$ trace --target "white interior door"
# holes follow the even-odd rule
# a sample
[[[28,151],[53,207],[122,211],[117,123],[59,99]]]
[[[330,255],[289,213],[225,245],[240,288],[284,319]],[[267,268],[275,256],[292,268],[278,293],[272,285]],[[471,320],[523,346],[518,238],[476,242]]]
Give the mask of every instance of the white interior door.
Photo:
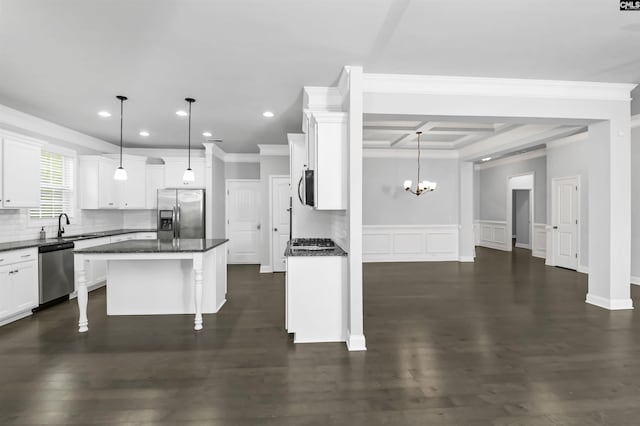
[[[289,225],[290,219],[289,215],[290,199],[290,180],[288,176],[273,176],[271,179],[271,221],[272,227],[271,232],[272,236],[271,240],[272,248],[272,267],[274,272],[281,272],[286,270],[286,260],[284,253],[289,236]]]
[[[577,253],[578,227],[578,177],[570,177],[568,178],[553,179],[553,209],[554,251],[555,265],[576,270],[578,265]]]
[[[260,193],[259,180],[227,180],[226,211],[227,222],[226,226],[229,252],[228,263],[260,264],[259,254],[260,232]]]

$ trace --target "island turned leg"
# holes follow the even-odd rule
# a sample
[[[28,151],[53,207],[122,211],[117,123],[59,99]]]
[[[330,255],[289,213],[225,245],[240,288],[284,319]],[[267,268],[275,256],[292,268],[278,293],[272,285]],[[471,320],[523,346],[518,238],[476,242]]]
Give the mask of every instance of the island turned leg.
[[[86,261],[81,258],[76,264],[76,272],[78,284],[77,294],[77,298],[79,310],[79,320],[78,324],[80,333],[89,331],[88,330],[87,305],[88,301],[88,295],[86,275]]]
[[[203,329],[202,309],[203,287],[203,261],[201,255],[194,257],[194,283],[195,305],[195,324],[194,328],[196,331]]]

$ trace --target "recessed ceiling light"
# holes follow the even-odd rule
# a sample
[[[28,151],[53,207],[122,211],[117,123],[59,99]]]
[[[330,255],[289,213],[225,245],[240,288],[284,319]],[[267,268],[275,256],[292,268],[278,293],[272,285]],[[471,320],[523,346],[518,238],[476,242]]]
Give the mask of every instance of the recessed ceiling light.
[[[204,132],[201,134],[205,137],[211,137],[212,135],[212,133],[210,132]]]
[[[266,111],[264,112],[263,113],[263,117],[270,118],[274,117],[274,113],[270,111]]]
[[[149,136],[151,134],[147,131],[143,131],[145,130],[139,132],[139,135],[145,137]]]
[[[186,111],[182,110],[180,110],[176,111],[176,113],[177,115],[182,117],[187,116],[188,116],[188,113]]]
[[[98,114],[99,116],[104,117],[106,118],[111,117],[111,113],[110,113],[107,111],[99,111]]]
[[[484,159],[483,157],[481,161],[485,162],[490,160],[493,158],[491,157],[485,157]]]

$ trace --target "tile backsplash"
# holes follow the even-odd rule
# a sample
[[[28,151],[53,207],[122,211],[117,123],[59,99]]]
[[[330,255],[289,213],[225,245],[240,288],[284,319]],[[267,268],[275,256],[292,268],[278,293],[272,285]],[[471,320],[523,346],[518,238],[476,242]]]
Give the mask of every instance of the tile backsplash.
[[[44,222],[29,219],[27,209],[21,209],[17,210],[0,210],[0,242],[4,242],[37,239],[43,224],[48,238],[55,237],[57,233],[57,220],[53,220]],[[124,220],[124,212],[104,210],[99,211],[85,210],[80,210],[75,217],[70,218],[71,225],[64,225],[66,235],[80,234],[79,233],[104,231],[123,228]]]

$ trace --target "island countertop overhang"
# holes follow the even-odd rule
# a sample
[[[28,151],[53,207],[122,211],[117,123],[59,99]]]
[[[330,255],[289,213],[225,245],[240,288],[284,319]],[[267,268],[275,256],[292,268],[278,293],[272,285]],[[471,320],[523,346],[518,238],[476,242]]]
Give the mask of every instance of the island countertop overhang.
[[[230,240],[226,239],[175,239],[173,240],[131,240],[101,245],[74,250],[74,253],[81,254],[122,254],[145,253],[199,253],[206,252],[224,244]]]

